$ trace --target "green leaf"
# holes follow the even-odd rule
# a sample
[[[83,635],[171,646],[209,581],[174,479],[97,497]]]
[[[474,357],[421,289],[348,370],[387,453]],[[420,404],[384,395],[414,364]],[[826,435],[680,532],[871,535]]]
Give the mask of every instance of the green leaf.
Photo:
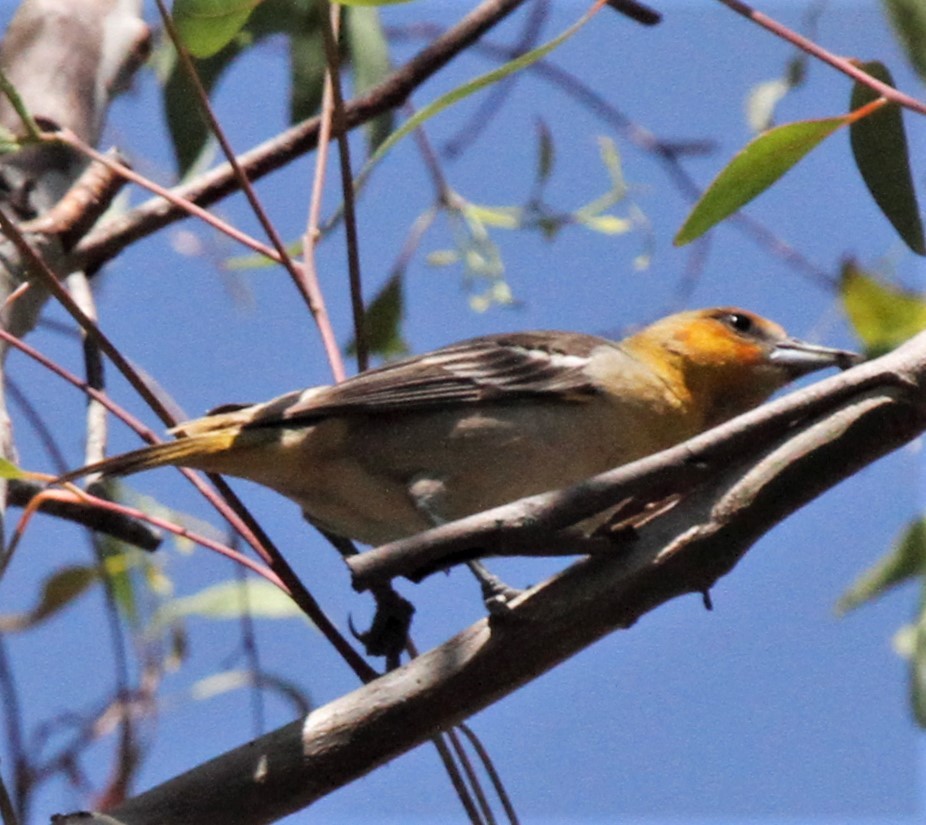
[[[381,6],[400,4],[410,2],[412,0],[334,0],[341,5],[352,7]]]
[[[926,728],[926,592],[925,590],[920,603],[921,607],[919,616],[914,629],[914,635],[913,654],[910,660],[910,684],[911,702],[917,724],[921,727]]]
[[[20,479],[26,477],[27,473],[7,459],[0,457],[0,478],[9,479]]]
[[[387,41],[381,24],[378,10],[374,8],[355,7],[349,10],[344,21],[344,25],[353,73],[355,95],[360,95],[384,79],[391,70]],[[389,111],[367,123],[365,127],[369,148],[372,155],[393,130],[393,116]]]
[[[479,76],[440,97],[417,112],[383,142],[366,164],[359,177],[365,177],[371,167],[384,157],[387,152],[401,140],[425,122],[452,105],[489,86],[531,65],[546,56],[578,32],[593,17],[600,7],[595,5],[572,25],[552,40],[526,53],[494,70]]]
[[[579,219],[583,225],[592,230],[603,234],[614,235],[627,233],[634,227],[630,220],[613,215],[605,214],[603,215],[594,215],[582,216]]]
[[[210,135],[210,131],[191,82],[179,64],[176,61],[164,87],[163,97],[168,128],[171,136],[178,173],[181,177],[191,170],[206,146]],[[208,95],[213,89],[222,73],[240,53],[241,48],[232,46],[217,55],[197,63],[197,73]]]
[[[884,354],[926,328],[926,300],[920,295],[895,287],[864,271],[850,260],[844,264],[841,275],[840,290],[843,304],[849,319],[865,346],[867,353],[872,356]]]
[[[186,47],[193,56],[200,58],[210,57],[218,53],[235,38],[247,22],[253,10],[263,0],[174,0],[172,15],[179,33]]]
[[[692,241],[751,201],[780,178],[826,138],[847,122],[846,116],[816,120],[798,121],[780,126],[763,133],[751,141],[718,175],[693,208],[674,240],[675,245],[680,246]]]
[[[536,123],[536,129],[538,144],[537,171],[537,183],[542,185],[550,178],[555,162],[555,148],[552,135],[546,123],[539,118]]]
[[[521,228],[523,212],[522,208],[511,206],[494,207],[467,202],[465,209],[467,216],[483,225],[504,229],[515,230]]]
[[[888,590],[910,579],[926,574],[926,519],[921,518],[909,525],[904,534],[892,550],[873,567],[864,573],[838,601],[837,610],[841,613],[845,613],[884,594]]]
[[[367,343],[371,352],[389,358],[403,355],[409,353],[409,347],[401,333],[401,325],[404,315],[404,292],[402,274],[396,274],[389,278],[374,299],[368,305],[365,312],[364,321]],[[348,353],[356,354],[356,341],[352,340],[348,345]]]
[[[881,210],[910,249],[920,255],[926,255],[926,244],[910,168],[909,153],[900,107],[894,104],[887,104],[873,113],[850,124],[850,140],[856,164],[870,193]],[[851,110],[856,110],[881,96],[864,84],[854,83],[851,97]],[[877,61],[860,66],[869,74],[892,87],[893,79],[885,66]]]
[[[926,83],[926,4],[921,0],[883,0],[887,15],[897,35],[899,41],[905,50],[909,61],[922,80]]]
[[[289,42],[291,55],[290,115],[295,121],[316,113],[321,99],[325,64],[316,6],[311,0],[275,0],[257,6],[247,22],[219,52],[196,63],[197,74],[209,95],[223,74],[248,47],[268,37],[283,34]],[[187,174],[202,155],[209,138],[209,131],[194,91],[185,72],[174,62],[164,90],[165,109],[180,175]]]
[[[11,131],[5,127],[0,126],[0,155],[7,154],[19,151],[23,145],[19,138]]]
[[[303,615],[296,604],[280,589],[264,579],[248,579],[244,581],[228,581],[207,587],[195,594],[170,601],[156,611],[149,633],[154,633],[182,618],[193,616],[221,620],[238,619],[244,615],[260,618],[291,618]]]
[[[0,616],[0,632],[14,632],[28,629],[51,617],[73,602],[98,580],[98,574],[96,568],[85,566],[70,566],[58,570],[45,580],[39,599],[32,609],[25,613]]]
[[[461,257],[458,250],[450,249],[436,250],[428,253],[425,260],[428,265],[434,267],[445,267],[454,265],[460,262]]]

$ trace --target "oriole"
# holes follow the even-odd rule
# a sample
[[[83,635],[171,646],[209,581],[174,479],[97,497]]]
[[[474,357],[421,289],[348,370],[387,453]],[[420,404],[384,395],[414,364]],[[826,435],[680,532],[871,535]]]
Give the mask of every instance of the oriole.
[[[375,545],[532,494],[556,489],[668,447],[755,406],[796,377],[829,366],[844,368],[858,360],[855,354],[790,339],[779,325],[739,308],[715,308],[671,315],[618,342],[585,334],[562,332],[529,332],[477,338],[365,372],[342,383],[294,392],[257,405],[236,407],[181,424],[173,430],[177,440],[140,449],[68,473],[61,481],[96,472],[123,475],[164,465],[175,465],[238,476],[266,486],[296,501],[310,520],[327,531]]]

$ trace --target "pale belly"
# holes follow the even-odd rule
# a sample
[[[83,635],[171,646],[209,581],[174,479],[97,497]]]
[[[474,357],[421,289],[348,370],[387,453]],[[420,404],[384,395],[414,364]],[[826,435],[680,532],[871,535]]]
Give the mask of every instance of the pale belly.
[[[249,478],[274,488],[296,501],[311,520],[326,530],[371,544],[380,544],[529,495],[569,486],[590,476],[672,445],[690,435],[682,425],[668,430],[662,417],[657,435],[638,419],[632,432],[615,425],[615,414],[605,406],[585,408],[582,416],[572,416],[569,403],[533,411],[528,418],[517,405],[498,406],[489,417],[471,417],[461,426],[458,412],[387,415],[366,419],[362,427],[351,426],[351,419],[331,419],[303,432],[294,430],[285,435],[276,458],[268,451],[266,467],[249,474]],[[582,426],[568,426],[574,417]],[[303,460],[291,460],[301,451]]]

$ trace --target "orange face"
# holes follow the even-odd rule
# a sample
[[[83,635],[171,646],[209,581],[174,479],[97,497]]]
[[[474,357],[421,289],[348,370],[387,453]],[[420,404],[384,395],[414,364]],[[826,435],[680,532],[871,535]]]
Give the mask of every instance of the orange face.
[[[682,401],[702,428],[709,427],[758,405],[790,380],[788,373],[773,363],[770,357],[777,345],[789,339],[780,326],[753,313],[727,307],[680,313],[660,320],[623,342],[622,346],[646,363]]]
[[[786,339],[786,333],[779,325],[746,311],[730,308],[722,308],[676,315],[655,324],[649,329],[662,330],[666,335],[663,347],[690,362],[705,368],[713,367],[740,370],[767,364],[769,355],[777,343]]]

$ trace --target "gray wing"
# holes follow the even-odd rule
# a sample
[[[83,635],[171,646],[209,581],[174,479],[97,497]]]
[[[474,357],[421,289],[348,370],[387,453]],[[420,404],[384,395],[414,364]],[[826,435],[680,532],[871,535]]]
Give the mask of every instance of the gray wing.
[[[550,396],[576,401],[589,398],[599,390],[583,370],[592,352],[599,347],[617,348],[617,344],[602,338],[574,333],[528,332],[477,338],[368,371],[334,386],[287,395],[268,404],[248,422],[248,426],[270,426],[342,414],[364,414],[403,411],[490,401],[513,401],[527,397]]]

